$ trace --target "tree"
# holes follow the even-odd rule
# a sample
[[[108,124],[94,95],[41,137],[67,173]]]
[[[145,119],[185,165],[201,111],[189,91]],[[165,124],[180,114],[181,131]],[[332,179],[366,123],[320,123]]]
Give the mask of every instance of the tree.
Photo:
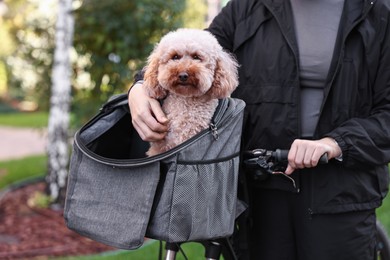
[[[169,31],[182,26],[182,14],[187,1],[177,0],[116,0],[106,1],[84,0],[81,6],[75,12],[76,25],[74,43],[78,56],[87,57],[91,61],[75,69],[76,76],[82,73],[88,73],[91,81],[82,86],[76,84],[77,91],[74,104],[74,111],[88,113],[79,116],[87,118],[105,101],[113,94],[126,91],[133,78],[134,73],[144,66],[145,59],[161,36]],[[93,111],[85,111],[85,107],[90,109]]]
[[[37,102],[40,109],[48,110],[51,81],[50,74],[54,48],[54,40],[56,13],[51,11],[56,8],[56,0],[13,0],[6,2],[8,6],[8,11],[4,18],[4,26],[11,38],[9,44],[2,39],[2,43],[6,46],[12,46],[12,53],[8,53],[5,61],[7,68],[7,83],[10,97]]]
[[[31,90],[32,95],[37,93],[39,105],[43,105],[50,95],[49,141],[48,152],[49,161],[47,178],[49,194],[60,203],[64,194],[69,154],[68,147],[69,103],[72,102],[72,109],[76,115],[85,114],[84,120],[90,118],[107,98],[115,93],[126,91],[135,71],[139,70],[144,64],[146,58],[162,35],[183,25],[183,11],[186,7],[190,9],[198,9],[199,5],[193,4],[186,5],[188,1],[192,3],[197,0],[116,0],[104,1],[86,0],[72,1],[81,4],[71,12],[70,0],[13,0],[9,15],[10,32],[16,45],[15,52],[6,60],[12,72],[9,83],[15,88],[25,91]],[[75,16],[74,50],[72,48],[72,66],[69,59],[70,44],[72,40],[72,30],[71,13]],[[58,5],[58,17],[52,12],[47,12],[56,8],[53,4]],[[72,100],[70,96],[70,86],[72,86]],[[54,27],[57,19],[57,29]],[[204,19],[203,13],[199,18]],[[84,122],[79,120],[78,125]],[[73,75],[70,80],[71,71]]]
[[[75,6],[74,14],[75,20],[75,34],[74,43],[75,49],[72,53],[73,70],[72,87],[72,110],[76,112],[76,127],[89,118],[108,97],[115,93],[126,91],[135,71],[142,67],[146,57],[152,49],[155,42],[164,34],[170,30],[183,26],[183,21],[189,22],[185,26],[191,23],[190,27],[195,27],[192,20],[204,20],[204,14],[197,11],[200,7],[205,9],[204,0],[199,4],[194,0],[114,0],[106,1],[84,0],[72,1]],[[51,70],[53,66],[53,60],[56,13],[51,11],[56,8],[57,0],[6,0],[9,7],[4,23],[12,39],[12,44],[7,44],[2,40],[7,46],[15,46],[13,53],[4,58],[7,70],[8,85],[12,97],[23,98],[38,102],[40,110],[47,110],[49,106],[49,100],[51,88]]]
[[[63,201],[65,193],[66,182],[68,169],[68,138],[71,78],[70,49],[71,51],[74,26],[72,11],[72,0],[58,0],[58,13],[56,27],[55,41],[54,64],[52,72],[52,91],[50,101],[50,110],[48,128],[48,169],[47,180],[49,193],[53,201]]]
[[[207,5],[207,1],[205,0],[200,1],[198,0],[186,0],[186,7],[183,13],[182,12],[183,18],[183,27],[202,29],[206,28],[207,13],[208,11]]]

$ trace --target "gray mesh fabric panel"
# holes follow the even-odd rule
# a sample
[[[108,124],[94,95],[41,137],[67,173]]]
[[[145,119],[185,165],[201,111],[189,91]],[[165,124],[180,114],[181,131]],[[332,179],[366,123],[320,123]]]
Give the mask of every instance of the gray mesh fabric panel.
[[[234,160],[230,160],[222,162],[209,164],[185,165],[178,165],[173,195],[169,233],[171,241],[183,241],[217,237],[230,234],[233,230],[235,215],[235,207],[236,191],[231,187],[236,187],[237,179],[234,173]]]
[[[179,164],[171,168],[167,175],[160,200],[153,217],[148,227],[148,237],[162,240],[172,242],[192,241],[209,239],[231,235],[233,231],[236,209],[238,172],[239,156],[223,161],[204,164],[200,163],[194,164]]]

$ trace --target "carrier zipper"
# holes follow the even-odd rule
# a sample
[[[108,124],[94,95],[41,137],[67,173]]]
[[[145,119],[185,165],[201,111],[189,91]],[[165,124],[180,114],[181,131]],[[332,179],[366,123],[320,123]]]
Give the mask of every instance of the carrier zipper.
[[[121,160],[113,159],[100,156],[88,150],[86,146],[83,143],[79,142],[79,136],[81,130],[76,133],[75,144],[91,159],[104,164],[109,165],[113,167],[134,167],[138,166],[145,165],[153,161],[158,161],[167,158],[171,156],[179,150],[191,145],[199,139],[203,137],[211,132],[214,137],[215,133],[218,137],[218,127],[226,121],[235,116],[239,114],[242,111],[239,109],[233,110],[222,119],[226,111],[229,101],[228,99],[222,99],[217,109],[218,110],[214,116],[210,125],[210,128],[202,131],[196,135],[191,138],[168,151],[151,157],[147,157],[135,159]],[[213,124],[214,130],[211,129],[211,124]],[[96,119],[102,115],[97,115]]]
[[[218,140],[219,139],[218,130],[218,129],[214,123],[210,123],[210,129],[213,136],[215,140]]]
[[[229,102],[227,99],[222,99],[218,107],[218,110],[216,114],[213,118],[212,121],[209,126],[211,132],[215,140],[219,140],[218,126],[222,124],[224,122],[228,120],[232,117],[236,116],[241,110],[236,111],[236,113],[234,113],[234,110],[230,112],[231,113],[225,115],[225,112]],[[224,120],[222,120],[224,114],[225,116]]]
[[[146,165],[154,161],[159,161],[169,157],[173,155],[176,151],[191,145],[199,139],[208,134],[211,130],[207,129],[201,132],[197,135],[192,138],[168,151],[151,157],[147,157],[135,159],[120,160],[103,157],[88,150],[86,146],[78,140],[79,132],[76,134],[75,143],[85,155],[91,159],[100,163],[114,167],[134,167],[139,166]]]
[[[226,110],[230,101],[226,98],[221,100],[220,99],[220,104],[218,105],[217,110],[214,116],[210,125],[209,129],[205,129],[203,130],[199,133],[186,141],[173,148],[173,149],[169,151],[169,155],[179,150],[192,144],[198,140],[211,132],[211,133],[215,139],[216,140],[218,140],[219,136],[218,130],[219,126],[223,124],[224,122],[237,115],[242,111],[238,109],[237,109],[226,113]],[[163,155],[166,153],[162,153],[161,156],[168,157]],[[152,158],[157,158],[158,155]]]
[[[221,99],[217,108],[217,112],[213,117],[209,126],[212,134],[215,140],[217,140],[219,139],[218,128],[216,125],[221,119],[223,116],[223,111],[225,111],[227,106],[227,101],[226,99]]]
[[[220,99],[219,105],[217,107],[217,113],[213,116],[212,121],[213,122],[218,123],[222,118],[226,109],[228,106],[228,100],[226,99],[222,99],[221,101]]]
[[[200,160],[178,160],[177,163],[178,164],[192,165],[196,165],[203,164],[203,165],[210,164],[218,163],[220,162],[227,161],[239,156],[240,154],[239,150],[238,152],[237,152],[225,157],[221,157],[217,159],[203,160],[204,159]]]

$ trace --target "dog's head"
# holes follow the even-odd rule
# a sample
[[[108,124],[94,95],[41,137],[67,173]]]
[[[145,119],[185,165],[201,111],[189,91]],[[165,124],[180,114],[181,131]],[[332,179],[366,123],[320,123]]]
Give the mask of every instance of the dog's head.
[[[148,59],[144,77],[145,82],[144,84],[148,91],[149,95],[155,98],[163,98],[168,92],[172,92],[178,95],[189,97],[194,97],[207,96],[211,98],[224,98],[231,94],[238,84],[238,65],[235,59],[228,53],[224,51],[212,34],[204,30],[192,29],[179,29],[164,36],[161,40],[155,47]]]

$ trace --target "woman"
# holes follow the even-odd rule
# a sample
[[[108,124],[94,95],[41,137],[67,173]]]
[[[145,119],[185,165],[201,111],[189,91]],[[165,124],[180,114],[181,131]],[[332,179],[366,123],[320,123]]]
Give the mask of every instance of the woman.
[[[247,105],[244,119],[243,146],[245,150],[256,148],[277,149],[290,149],[287,168],[285,174],[294,179],[294,183],[283,175],[272,176],[261,182],[253,183],[249,186],[251,218],[250,259],[375,259],[375,211],[387,193],[389,180],[387,164],[390,159],[390,2],[385,0],[368,1],[364,0],[345,1],[341,0],[231,0],[207,29],[213,33],[224,48],[235,54],[241,66],[239,71],[240,85],[232,96],[244,100]],[[143,139],[149,141],[164,138],[167,121],[157,101],[149,99],[145,94],[141,84],[136,84],[129,94],[129,103],[135,128]],[[326,152],[331,160],[327,165],[317,165],[320,157]]]

